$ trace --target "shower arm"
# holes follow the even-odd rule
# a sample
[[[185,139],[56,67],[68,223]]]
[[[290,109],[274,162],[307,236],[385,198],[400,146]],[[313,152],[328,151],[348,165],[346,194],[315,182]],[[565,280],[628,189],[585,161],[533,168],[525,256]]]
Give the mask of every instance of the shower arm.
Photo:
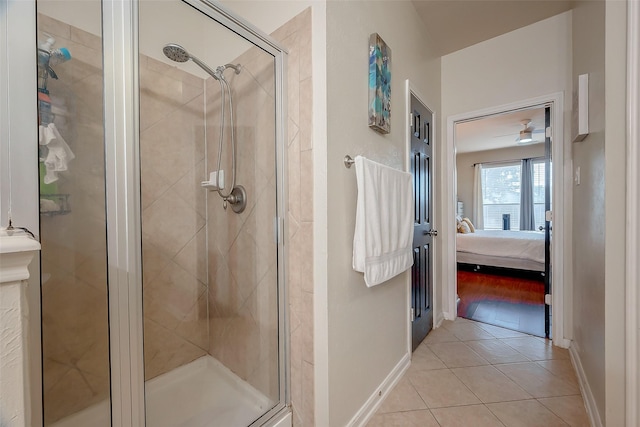
[[[212,77],[217,80],[219,80],[220,76],[217,72],[213,70],[207,65],[196,57],[192,55],[190,55],[190,59]]]

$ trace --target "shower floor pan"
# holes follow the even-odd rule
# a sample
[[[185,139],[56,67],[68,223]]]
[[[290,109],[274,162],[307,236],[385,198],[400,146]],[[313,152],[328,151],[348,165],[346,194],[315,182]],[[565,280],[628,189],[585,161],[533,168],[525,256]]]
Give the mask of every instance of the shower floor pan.
[[[214,358],[207,355],[146,382],[145,388],[146,400],[146,427],[246,427],[259,417],[273,405],[271,401],[250,385],[238,377]],[[104,401],[54,423],[51,427],[84,427],[88,426],[107,427],[111,425],[109,415],[109,402]]]

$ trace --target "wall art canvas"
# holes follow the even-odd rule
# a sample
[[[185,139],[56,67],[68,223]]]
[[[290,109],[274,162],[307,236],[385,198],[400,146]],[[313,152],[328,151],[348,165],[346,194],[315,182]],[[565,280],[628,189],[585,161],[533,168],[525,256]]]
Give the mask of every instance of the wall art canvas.
[[[370,37],[369,42],[369,127],[381,133],[390,133],[391,102],[391,50],[377,33],[373,33]]]

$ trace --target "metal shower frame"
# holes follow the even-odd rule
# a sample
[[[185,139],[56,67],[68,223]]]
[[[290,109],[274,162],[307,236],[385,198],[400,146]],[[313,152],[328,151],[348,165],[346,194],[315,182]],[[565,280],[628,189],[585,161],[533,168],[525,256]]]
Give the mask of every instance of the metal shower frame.
[[[111,409],[113,426],[134,427],[145,426],[142,296],[141,226],[139,123],[138,0],[102,1],[103,22],[105,118],[107,210],[107,222],[111,375]],[[260,425],[268,420],[276,420],[289,411],[289,334],[287,310],[285,237],[286,233],[286,120],[286,49],[269,36],[215,2],[208,0],[182,0],[274,57],[276,82],[276,192],[277,206],[276,231],[278,270],[278,302],[279,324],[279,358],[280,388],[279,403],[253,424]]]

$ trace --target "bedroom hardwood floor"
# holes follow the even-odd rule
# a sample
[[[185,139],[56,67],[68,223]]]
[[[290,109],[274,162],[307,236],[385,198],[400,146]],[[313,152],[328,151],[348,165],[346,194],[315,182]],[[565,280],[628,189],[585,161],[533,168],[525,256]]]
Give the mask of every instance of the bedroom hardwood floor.
[[[460,299],[458,310],[458,315],[465,318],[539,336],[544,337],[544,286],[542,282],[526,279],[463,271],[458,271],[458,295]]]
[[[524,427],[557,426],[586,427],[590,425],[576,375],[567,350],[552,346],[550,341],[493,326],[458,318],[455,322],[444,321],[440,327],[431,331],[413,354],[410,366],[393,390],[392,389],[366,427]]]

